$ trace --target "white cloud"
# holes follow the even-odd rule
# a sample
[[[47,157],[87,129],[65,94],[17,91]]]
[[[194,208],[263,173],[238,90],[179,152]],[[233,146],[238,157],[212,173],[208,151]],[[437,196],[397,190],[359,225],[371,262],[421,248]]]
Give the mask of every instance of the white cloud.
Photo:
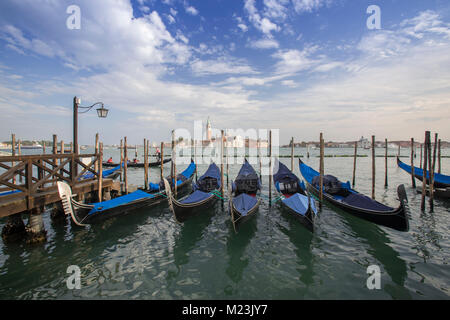
[[[330,0],[292,0],[292,2],[294,6],[295,11],[298,13],[307,12],[311,12],[330,2]]]
[[[268,17],[276,19],[283,20],[287,17],[287,10],[289,10],[285,7],[289,2],[289,0],[264,0],[264,15]]]
[[[264,17],[262,18],[258,12],[258,11],[255,6],[255,0],[245,0],[245,4],[244,7],[247,12],[249,16],[249,19],[257,29],[264,33],[267,37],[271,37],[272,35],[271,36],[272,31],[279,31],[280,29],[276,24],[271,22],[268,18]]]
[[[297,86],[297,84],[292,80],[284,80],[280,82],[285,86],[287,86],[291,88],[296,88]]]
[[[166,15],[167,19],[170,25],[171,24],[172,24],[176,22],[173,16],[171,15]]]
[[[251,47],[259,49],[265,49],[278,48],[279,46],[278,42],[276,40],[272,39],[259,39],[261,40],[253,41],[250,44]]]
[[[187,13],[192,15],[195,16],[198,14],[198,10],[195,7],[191,6],[186,6],[185,9]]]
[[[271,56],[279,60],[275,65],[277,73],[282,74],[290,74],[309,69],[319,62],[310,57],[318,48],[317,46],[314,46],[305,48],[301,51],[295,49],[287,50],[280,50]]]
[[[248,28],[245,24],[241,23],[237,25],[239,26],[238,27],[244,32],[247,32],[248,30]]]
[[[170,7],[170,12],[172,16],[176,16],[177,15],[177,11],[175,9],[171,8]]]
[[[220,58],[216,60],[197,60],[191,63],[191,67],[194,74],[202,76],[204,75],[225,74],[252,74],[257,73],[251,67],[244,63],[240,61],[232,60],[228,58]]]

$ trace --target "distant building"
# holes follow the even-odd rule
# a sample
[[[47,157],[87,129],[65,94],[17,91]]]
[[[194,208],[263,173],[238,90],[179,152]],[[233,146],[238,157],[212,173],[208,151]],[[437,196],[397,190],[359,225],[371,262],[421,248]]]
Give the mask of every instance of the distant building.
[[[360,139],[361,140],[358,140],[357,144],[359,148],[369,149],[371,148],[371,144],[368,139],[367,139],[362,136]]]

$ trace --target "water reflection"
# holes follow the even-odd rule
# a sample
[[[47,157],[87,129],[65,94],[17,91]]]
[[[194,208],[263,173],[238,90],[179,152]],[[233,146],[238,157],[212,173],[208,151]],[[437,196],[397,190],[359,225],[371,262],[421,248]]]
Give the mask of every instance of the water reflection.
[[[405,261],[400,258],[400,254],[389,245],[391,241],[387,233],[382,228],[375,224],[357,218],[352,216],[338,208],[333,207],[333,210],[340,214],[345,224],[348,225],[358,239],[362,242],[368,245],[367,253],[369,254],[382,264],[383,268],[387,273],[395,284],[401,287],[399,291],[394,294],[392,290],[397,290],[387,284],[384,288],[393,298],[411,299],[409,292],[404,287],[405,281],[407,277],[407,265]]]
[[[200,214],[192,216],[180,226],[180,231],[178,235],[175,239],[175,243],[173,249],[174,262],[177,268],[177,272],[170,271],[166,279],[170,280],[178,276],[181,270],[181,267],[189,262],[189,258],[190,252],[203,237],[204,231],[211,222],[212,214],[216,211],[219,204],[217,203],[211,208],[209,208]]]
[[[257,230],[257,221],[256,217],[253,217],[247,221],[239,226],[239,230],[236,234],[232,226],[231,225],[229,229],[229,233],[226,246],[229,259],[228,265],[226,269],[226,273],[231,280],[235,283],[239,283],[242,279],[242,277],[244,270],[249,264],[249,256],[247,255],[244,257],[245,250],[248,245],[255,234]]]
[[[295,248],[294,251],[298,259],[296,271],[297,270],[299,274],[299,280],[305,285],[307,290],[314,282],[314,275],[313,266],[314,256],[312,252],[312,241],[314,236],[313,232],[306,229],[302,224],[289,214],[284,211],[282,215],[288,223],[289,229],[279,224],[278,227],[288,238]]]

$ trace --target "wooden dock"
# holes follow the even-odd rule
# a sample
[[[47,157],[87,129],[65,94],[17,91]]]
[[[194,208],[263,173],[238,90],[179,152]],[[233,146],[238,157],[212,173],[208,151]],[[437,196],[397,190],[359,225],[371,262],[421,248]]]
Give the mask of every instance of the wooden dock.
[[[0,156],[0,218],[7,217],[12,221],[23,213],[30,213],[30,219],[38,215],[41,220],[41,215],[44,211],[45,206],[60,202],[56,181],[63,181],[69,184],[79,199],[84,199],[86,194],[94,194],[95,200],[102,201],[106,192],[120,189],[120,182],[115,182],[111,179],[103,179],[101,172],[102,155],[101,151],[93,154],[78,154],[74,153],[7,156]]]

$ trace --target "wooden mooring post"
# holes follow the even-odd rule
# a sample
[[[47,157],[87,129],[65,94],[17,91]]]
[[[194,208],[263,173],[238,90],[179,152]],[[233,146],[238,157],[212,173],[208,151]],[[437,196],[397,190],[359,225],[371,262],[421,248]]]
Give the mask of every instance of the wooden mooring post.
[[[102,166],[103,160],[103,144],[101,141],[99,144],[99,150],[98,154],[99,154],[98,162],[98,166],[99,170],[98,171],[98,201],[101,202],[103,201],[103,195],[102,191],[103,187],[103,164]]]
[[[224,192],[224,131],[222,128],[221,133],[221,162],[220,160],[221,166],[221,194],[222,200],[223,202]]]
[[[294,137],[292,137],[291,140],[291,171],[294,172]]]
[[[121,167],[120,178],[120,182],[123,182],[124,180],[124,173],[123,175],[124,169],[124,152],[123,145],[123,141],[121,138],[120,143],[120,161]]]
[[[125,194],[128,194],[128,185],[127,168],[128,157],[127,152],[127,137],[124,137],[124,178],[125,190]]]
[[[415,178],[414,163],[414,138],[411,138],[411,166],[412,170],[411,174],[412,182],[412,186],[415,190],[416,186]]]
[[[12,156],[15,156],[16,154],[16,146],[15,148],[16,143],[15,134],[12,134],[11,137],[11,152]],[[16,182],[16,178],[14,174],[12,181],[13,184],[17,183]],[[13,168],[15,164],[14,160],[12,163],[11,161],[11,165]]]
[[[439,139],[438,142],[438,173],[441,174],[441,139]]]
[[[425,202],[426,192],[426,188],[427,174],[426,176],[427,168],[427,162],[428,154],[427,156],[428,146],[428,141],[430,141],[430,131],[426,131],[425,134],[424,148],[423,172],[422,189],[421,206],[421,210],[425,212]]]
[[[420,144],[420,167],[422,170],[423,166],[422,168],[423,160],[423,146],[424,145]]]
[[[435,133],[435,139],[433,149],[433,153],[432,164],[429,171],[430,173],[430,180],[429,187],[430,193],[429,198],[430,212],[434,212],[434,176],[436,161],[436,156],[438,140],[438,135],[439,134]],[[431,150],[430,148],[430,152],[431,154]]]
[[[21,149],[21,141],[19,138],[18,143],[18,149],[17,147],[18,151],[18,155],[20,156],[22,154]],[[22,183],[23,181],[22,175],[19,175],[19,182]]]
[[[147,190],[148,190],[148,143],[147,139],[144,138],[144,189]]]
[[[385,185],[384,185],[386,189],[388,186],[388,141],[386,137],[385,142]]]
[[[164,160],[163,162],[164,158],[164,142],[161,142],[161,152],[160,156],[161,160],[160,169],[160,179],[162,180],[164,176],[163,176]]]
[[[260,177],[260,181],[262,184],[262,167],[261,150],[261,139],[258,139],[258,143],[257,147],[258,155],[259,169]]]
[[[355,141],[354,150],[354,155],[353,172],[352,184],[353,188],[355,185],[356,173],[356,169],[357,153],[357,141]]]
[[[376,136],[372,135],[372,199],[375,199],[375,137]]]
[[[320,210],[322,210],[323,202],[323,186],[324,166],[324,143],[323,134],[321,131],[320,136],[320,154],[319,173],[320,174],[319,181],[319,204]]]
[[[272,192],[272,170],[272,132],[270,129],[269,134],[269,183],[268,181],[269,187],[269,206],[271,206]]]

